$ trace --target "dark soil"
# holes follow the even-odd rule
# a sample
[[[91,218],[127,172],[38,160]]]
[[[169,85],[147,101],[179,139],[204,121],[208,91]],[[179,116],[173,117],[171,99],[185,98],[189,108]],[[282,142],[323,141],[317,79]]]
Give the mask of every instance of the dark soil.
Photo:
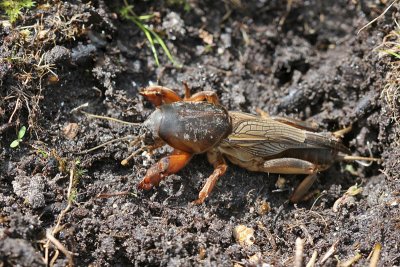
[[[135,1],[136,14],[160,13],[151,21],[183,68],[174,67],[159,47],[161,67],[157,67],[143,32],[131,22],[121,19],[119,13],[123,1],[59,2],[45,9],[40,0],[35,9],[26,11],[14,27],[1,25],[0,111],[0,266],[43,266],[48,237],[62,213],[61,221],[53,236],[72,253],[75,266],[121,266],[125,265],[146,266],[233,265],[294,266],[296,238],[304,239],[303,260],[304,266],[316,250],[318,264],[330,267],[361,254],[355,266],[365,266],[370,263],[369,254],[378,243],[382,245],[378,266],[400,266],[399,155],[398,125],[391,118],[390,109],[381,97],[390,58],[380,57],[376,48],[393,28],[398,6],[394,6],[380,19],[357,35],[357,30],[381,13],[386,7],[377,1],[287,1],[177,1]],[[73,110],[84,103],[90,104],[84,111],[140,123],[155,109],[137,93],[153,82],[171,88],[180,93],[185,80],[193,91],[214,90],[228,109],[254,113],[257,107],[273,115],[282,115],[317,122],[322,130],[333,131],[351,125],[353,130],[342,139],[354,154],[381,157],[383,163],[365,167],[356,163],[337,163],[320,175],[311,192],[320,191],[298,205],[288,204],[290,193],[305,176],[285,175],[283,190],[276,187],[279,175],[251,172],[230,164],[227,172],[202,206],[191,205],[212,169],[204,155],[195,156],[187,167],[147,192],[137,190],[136,186],[148,168],[171,149],[158,149],[151,157],[139,155],[126,167],[119,163],[134,150],[125,140],[80,156],[75,153],[129,134],[137,134],[137,128],[103,120],[89,118]],[[39,21],[54,35],[40,45],[23,41],[18,27],[33,25]],[[5,59],[39,50],[58,78],[50,72],[40,75],[32,65],[39,64],[35,58],[21,62]],[[254,245],[240,245],[233,236],[233,228],[242,224],[254,230]],[[50,245],[48,265],[65,266],[69,260],[60,249]],[[354,184],[362,185],[362,193],[342,201],[338,208],[333,204]],[[22,124],[30,127],[18,149],[10,146]],[[121,192],[131,190],[131,196],[97,198],[97,194]],[[71,169],[74,173],[69,210],[67,197]],[[54,19],[58,15],[64,23],[78,15],[78,19],[61,27]],[[213,36],[212,43],[208,45],[201,30]],[[322,263],[323,257],[333,245],[336,250]],[[28,70],[34,74],[29,79],[22,75]]]

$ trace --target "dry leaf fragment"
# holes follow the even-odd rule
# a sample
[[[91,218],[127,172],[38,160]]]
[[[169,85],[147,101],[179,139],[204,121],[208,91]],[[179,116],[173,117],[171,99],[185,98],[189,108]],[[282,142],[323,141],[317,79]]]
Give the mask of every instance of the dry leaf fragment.
[[[200,29],[199,32],[199,39],[200,37],[203,41],[205,43],[209,45],[212,45],[213,43],[213,35],[206,31],[202,29]]]
[[[251,256],[250,255],[248,260],[251,266],[263,266],[263,261],[262,254],[259,252],[255,253],[255,254]]]
[[[287,182],[285,178],[280,176],[279,176],[275,183],[275,186],[279,189],[284,189],[285,185],[286,187],[286,182]]]
[[[199,250],[198,259],[201,261],[205,259],[206,255],[206,249],[204,247],[200,247]]]
[[[343,196],[337,199],[334,204],[332,208],[332,209],[334,212],[338,212],[341,207],[347,203],[351,203],[353,201],[354,203],[355,199],[354,196],[355,196],[361,193],[363,189],[359,186],[357,184],[352,186],[343,194]]]
[[[69,123],[64,127],[63,132],[65,136],[65,137],[71,140],[75,138],[76,137],[78,133],[79,127],[77,123]]]
[[[262,201],[257,202],[257,212],[259,215],[263,215],[266,214],[271,211],[270,203],[264,200],[260,200]]]

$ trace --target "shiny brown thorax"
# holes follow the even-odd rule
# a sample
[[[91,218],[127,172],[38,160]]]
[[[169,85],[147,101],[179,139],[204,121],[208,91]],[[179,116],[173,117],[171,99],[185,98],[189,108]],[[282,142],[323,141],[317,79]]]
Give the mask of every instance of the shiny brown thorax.
[[[212,104],[205,102],[175,102],[175,103],[163,105],[159,108],[163,117],[160,122],[158,136],[171,146],[177,149],[187,152],[196,154],[203,153],[217,145],[223,139],[229,135],[231,131],[231,119],[226,109],[221,106]]]

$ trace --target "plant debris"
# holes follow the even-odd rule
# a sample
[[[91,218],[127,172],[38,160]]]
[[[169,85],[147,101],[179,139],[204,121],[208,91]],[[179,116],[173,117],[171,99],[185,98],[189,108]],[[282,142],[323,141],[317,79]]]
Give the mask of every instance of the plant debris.
[[[254,235],[254,230],[251,228],[247,227],[244,225],[237,225],[233,230],[233,235],[236,240],[240,245],[244,246],[248,246],[254,244],[255,240]]]

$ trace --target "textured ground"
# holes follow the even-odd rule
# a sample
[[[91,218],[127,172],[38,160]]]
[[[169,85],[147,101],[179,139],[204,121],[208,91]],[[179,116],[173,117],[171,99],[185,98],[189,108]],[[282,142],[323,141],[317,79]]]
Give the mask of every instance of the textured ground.
[[[304,240],[303,263],[307,263],[314,251],[318,253],[317,261],[321,262],[329,249],[335,247],[332,255],[320,265],[332,266],[361,254],[355,266],[366,266],[374,246],[381,244],[379,266],[400,266],[399,155],[398,125],[393,119],[393,104],[398,100],[384,90],[391,67],[389,55],[383,56],[378,47],[393,28],[398,6],[394,6],[376,23],[357,34],[357,30],[381,13],[386,7],[378,1],[265,1],[178,1],[136,1],[134,9],[137,14],[160,12],[149,22],[161,34],[181,68],[174,67],[159,48],[161,67],[157,67],[143,32],[131,22],[121,19],[119,11],[123,5],[121,1],[59,2],[50,7],[38,2],[36,8],[26,12],[13,28],[3,24],[0,28],[2,60],[0,70],[0,265],[43,266],[47,241],[53,237],[72,253],[73,261],[78,267],[93,264],[101,266],[129,265],[142,266],[216,265],[220,266],[270,264],[276,266],[293,266],[296,238]],[[187,167],[149,192],[137,191],[136,186],[149,166],[168,152],[168,148],[158,150],[152,157],[138,156],[126,167],[119,163],[134,150],[127,142],[120,142],[83,155],[74,153],[119,137],[137,133],[135,127],[86,117],[73,109],[88,102],[86,111],[129,121],[143,121],[155,108],[138,95],[139,90],[153,82],[181,91],[182,81],[186,81],[193,91],[214,90],[228,109],[254,113],[258,107],[272,114],[315,120],[324,130],[333,131],[352,124],[352,131],[342,140],[355,154],[380,156],[384,162],[366,167],[357,164],[338,163],[320,174],[312,189],[321,193],[298,205],[286,204],[290,192],[304,176],[284,176],[283,190],[277,190],[278,175],[249,172],[231,164],[209,199],[201,206],[190,206],[212,169],[204,155],[195,156]],[[240,245],[233,236],[233,229],[241,223],[254,230],[254,245]],[[63,266],[69,262],[61,247],[51,246],[47,254],[51,265]],[[9,148],[22,124],[30,127],[18,148]],[[351,185],[360,184],[363,192],[337,202]],[[111,193],[131,189],[130,197],[96,198],[99,193]],[[28,36],[21,27],[33,25]]]

